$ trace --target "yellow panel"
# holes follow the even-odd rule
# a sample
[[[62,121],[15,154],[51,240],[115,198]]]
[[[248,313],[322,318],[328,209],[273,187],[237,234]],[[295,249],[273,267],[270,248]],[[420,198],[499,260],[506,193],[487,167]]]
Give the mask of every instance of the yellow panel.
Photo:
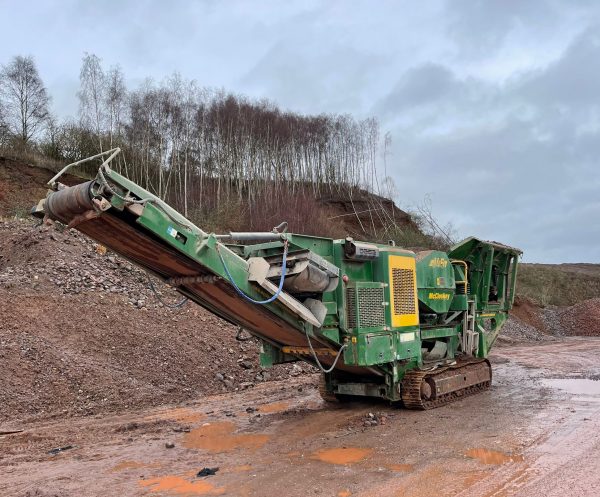
[[[389,260],[390,305],[392,320],[392,327],[398,327],[413,326],[419,324],[416,280],[416,263],[414,257],[390,255]]]

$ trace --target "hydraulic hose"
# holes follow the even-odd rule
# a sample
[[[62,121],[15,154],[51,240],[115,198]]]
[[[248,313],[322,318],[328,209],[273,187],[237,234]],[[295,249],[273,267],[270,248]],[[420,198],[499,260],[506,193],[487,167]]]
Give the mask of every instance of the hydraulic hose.
[[[306,336],[309,347],[314,360],[318,368],[324,373],[329,373],[334,370],[341,355],[343,351],[347,348],[347,344],[342,345],[337,354],[332,365],[329,369],[325,369],[320,362],[314,349],[307,331],[305,331]]]
[[[281,275],[278,288],[275,294],[271,297],[265,300],[256,300],[246,294],[239,288],[229,270],[217,245],[217,251],[225,272],[230,282],[238,294],[248,301],[255,304],[262,305],[270,303],[276,300],[282,291],[286,273],[286,269],[288,246],[288,241],[284,240],[284,248],[281,271]]]
[[[189,300],[188,297],[184,297],[181,301],[175,304],[169,304],[164,301],[163,300],[158,292],[151,279],[147,272],[146,275],[150,288],[154,294],[156,299],[166,307],[171,309],[175,309],[179,308],[185,304]]]
[[[254,299],[247,295],[239,288],[229,270],[217,245],[217,252],[229,280],[239,295],[250,302],[261,305],[272,302],[278,297],[282,290],[286,272],[286,265],[288,246],[287,239],[284,243],[284,250],[282,260],[281,276],[277,292],[273,296],[268,299],[260,301]],[[316,365],[324,373],[328,373],[334,370],[343,352],[347,347],[346,343],[339,349],[332,365],[329,369],[324,368],[320,362],[314,349],[307,331],[306,332],[306,337],[312,355]]]

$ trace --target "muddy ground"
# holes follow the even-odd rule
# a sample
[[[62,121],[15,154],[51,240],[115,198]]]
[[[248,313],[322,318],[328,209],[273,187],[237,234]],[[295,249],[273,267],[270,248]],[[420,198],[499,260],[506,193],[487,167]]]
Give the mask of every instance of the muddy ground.
[[[359,402],[334,406],[324,404],[317,393],[315,369],[306,364],[281,365],[266,371],[258,365],[258,343],[234,326],[189,303],[173,311],[161,303],[140,270],[72,230],[6,218],[0,225],[0,497],[173,496],[220,495],[243,496],[509,496],[600,495],[600,359],[600,299],[589,299],[569,308],[540,307],[526,299],[519,299],[492,355],[495,376],[493,390],[432,412],[410,412],[379,403]],[[0,173],[0,214],[26,208],[15,204]],[[181,299],[173,290],[155,281],[161,300],[172,305]],[[214,476],[196,476],[203,468],[219,468]],[[583,334],[596,335],[589,338],[569,337]]]
[[[208,495],[252,496],[527,496],[600,495],[600,342],[598,338],[566,338],[549,342],[498,347],[492,355],[495,376],[492,390],[432,411],[415,412],[364,402],[335,405],[324,404],[317,394],[315,374],[262,384],[244,391],[211,396],[166,407],[135,410],[118,415],[6,424],[1,428],[25,431],[0,437],[0,496],[82,497],[87,496],[185,496]],[[196,477],[203,468],[218,468],[214,476]],[[380,423],[365,427],[371,415]]]

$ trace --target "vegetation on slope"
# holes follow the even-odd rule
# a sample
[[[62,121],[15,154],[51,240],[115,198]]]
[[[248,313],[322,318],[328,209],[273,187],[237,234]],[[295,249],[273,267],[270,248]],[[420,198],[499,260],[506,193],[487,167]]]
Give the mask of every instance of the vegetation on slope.
[[[561,264],[557,265],[543,264],[520,264],[517,286],[517,293],[531,299],[542,306],[550,305],[563,306],[570,306],[588,299],[596,298],[600,293],[600,265],[596,264]]]

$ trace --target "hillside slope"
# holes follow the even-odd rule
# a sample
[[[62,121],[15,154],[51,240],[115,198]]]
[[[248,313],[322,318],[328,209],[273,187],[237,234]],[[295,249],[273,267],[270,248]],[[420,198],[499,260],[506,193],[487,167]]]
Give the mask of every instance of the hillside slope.
[[[583,263],[575,264],[571,263],[554,265],[548,264],[521,264],[519,268],[518,283],[518,293],[542,305],[567,306],[574,305],[585,300],[600,297],[600,264],[589,264]]]
[[[367,233],[378,232],[392,222],[401,227],[417,231],[417,227],[408,213],[398,208],[393,201],[359,189],[350,197],[337,192],[327,192],[314,199],[309,200],[298,195],[290,197],[287,202],[273,204],[267,203],[263,206],[255,207],[252,214],[240,206],[232,206],[233,211],[226,209],[209,218],[207,230],[239,230],[249,222],[242,217],[251,215],[263,221],[260,229],[269,230],[284,220],[289,222],[290,231],[339,238],[349,235],[359,238]],[[0,156],[0,217],[24,217],[38,201],[46,195],[47,190],[46,183],[55,174],[53,170]],[[69,185],[84,181],[72,175],[65,175],[60,181]],[[229,226],[232,222],[236,225]]]
[[[52,171],[27,164],[0,156],[0,217],[5,216],[14,216],[21,217],[27,215],[36,200],[42,198],[46,195],[47,188],[45,184],[53,175]]]

